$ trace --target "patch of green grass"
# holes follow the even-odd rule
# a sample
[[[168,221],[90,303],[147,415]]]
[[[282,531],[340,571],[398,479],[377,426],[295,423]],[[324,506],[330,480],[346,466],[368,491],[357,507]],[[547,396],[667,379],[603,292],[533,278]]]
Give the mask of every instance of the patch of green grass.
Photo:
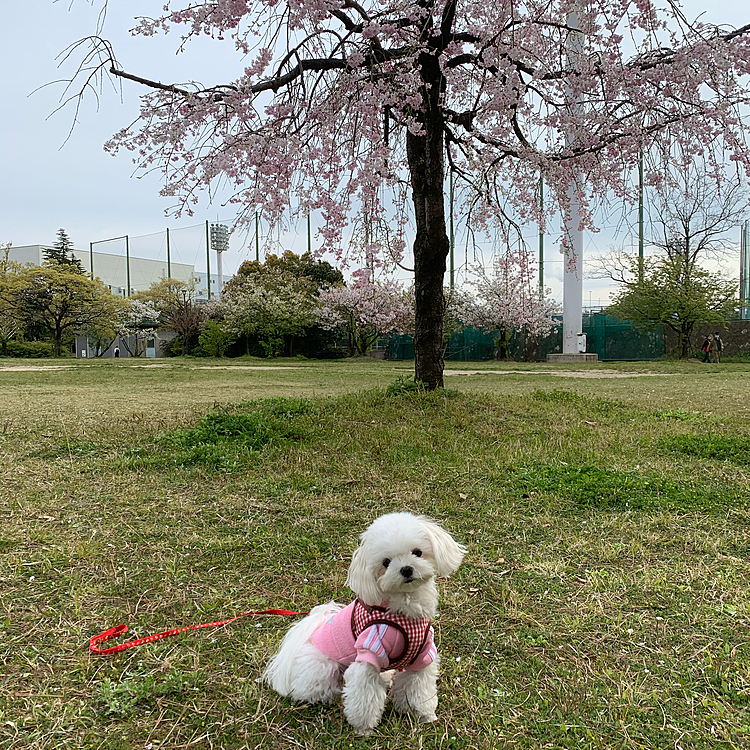
[[[667,421],[673,420],[695,424],[701,424],[706,422],[706,415],[698,411],[693,411],[679,408],[673,409],[656,409],[651,412],[654,418]]]
[[[564,389],[556,388],[548,391],[540,390],[533,391],[531,395],[535,400],[548,403],[580,406],[585,399],[580,394]]]
[[[386,393],[391,396],[399,396],[407,394],[422,394],[426,392],[426,388],[424,383],[416,380],[407,376],[403,376],[388,385],[386,389]]]
[[[687,511],[699,508],[707,510],[723,510],[729,507],[740,507],[747,504],[747,498],[729,488],[717,488],[709,481],[697,482],[684,482],[641,471],[617,471],[593,465],[565,466],[543,466],[519,467],[516,471],[522,478],[528,492],[542,492],[551,494],[571,504],[576,512],[583,508],[626,511],[667,509],[679,511]]]
[[[285,445],[291,442],[305,440],[310,428],[305,418],[312,410],[311,402],[297,399],[274,398],[256,402],[236,405],[231,411],[224,407],[216,409],[203,417],[194,427],[170,431],[157,437],[153,446],[141,447],[132,452],[131,461],[138,466],[149,467],[205,465],[209,467],[226,471],[239,470],[258,453],[265,448]]]
[[[750,437],[733,435],[713,434],[684,434],[664,438],[659,443],[659,447],[665,450],[707,460],[718,461],[728,461],[741,466],[750,466]]]
[[[131,677],[117,682],[106,676],[99,685],[99,701],[107,715],[119,717],[127,717],[138,711],[151,708],[163,698],[183,701],[188,699],[190,690],[197,690],[198,674],[172,670],[160,678],[148,674],[138,677]]]

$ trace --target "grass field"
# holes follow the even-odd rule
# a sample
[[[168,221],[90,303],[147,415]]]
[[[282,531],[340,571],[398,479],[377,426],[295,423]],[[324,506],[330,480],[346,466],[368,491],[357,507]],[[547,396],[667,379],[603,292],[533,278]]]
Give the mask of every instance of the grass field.
[[[448,364],[445,393],[415,394],[405,387],[411,363],[279,361],[241,360],[0,362],[0,748],[394,748],[745,748],[750,744],[750,366],[737,364],[653,363],[603,364],[591,367],[485,363]],[[276,618],[246,619],[108,656],[89,656],[87,639],[114,624],[129,623],[130,638],[270,606],[301,610],[332,598],[347,601],[346,568],[358,535],[371,518],[396,509],[433,515],[470,549],[463,567],[444,583],[435,636],[443,656],[438,722],[425,726],[387,710],[382,724],[369,739],[354,736],[338,707],[292,705],[256,682],[289,622]]]

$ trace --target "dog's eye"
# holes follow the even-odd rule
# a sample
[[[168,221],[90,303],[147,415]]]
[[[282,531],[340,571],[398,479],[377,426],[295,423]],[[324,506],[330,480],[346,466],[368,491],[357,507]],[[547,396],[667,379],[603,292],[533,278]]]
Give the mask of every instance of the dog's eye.
[[[391,561],[389,558],[385,558],[382,563],[384,568],[388,568],[388,565],[389,567]]]
[[[416,548],[413,551],[412,549],[412,554],[417,557],[421,557],[422,556],[422,552],[420,549]]]

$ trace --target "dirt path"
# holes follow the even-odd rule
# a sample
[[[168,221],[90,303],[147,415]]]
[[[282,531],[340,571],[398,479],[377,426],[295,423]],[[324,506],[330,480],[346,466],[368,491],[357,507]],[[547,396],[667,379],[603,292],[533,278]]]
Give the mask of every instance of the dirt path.
[[[670,375],[673,373],[623,373],[597,370],[585,371],[543,370],[453,370],[445,369],[444,376],[493,374],[506,375],[514,374],[525,375],[545,375],[559,377],[590,378],[620,378],[643,377],[659,377],[665,375]]]

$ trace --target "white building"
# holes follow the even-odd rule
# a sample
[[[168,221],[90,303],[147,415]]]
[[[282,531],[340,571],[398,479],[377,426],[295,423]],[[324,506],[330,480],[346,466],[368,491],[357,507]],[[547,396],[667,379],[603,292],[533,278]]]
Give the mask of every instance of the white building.
[[[110,254],[94,251],[93,253],[74,249],[71,254],[80,261],[85,271],[90,275],[92,262],[95,275],[115,294],[125,297],[147,289],[154,283],[169,276],[180,281],[189,282],[194,279],[196,286],[196,299],[201,302],[207,299],[205,272],[196,272],[193,265],[173,262],[168,265],[166,260],[155,260],[132,256]],[[11,246],[9,259],[20,264],[41,265],[44,261],[44,252],[54,247],[47,245]],[[161,346],[174,337],[174,332],[160,331],[148,343],[144,354],[149,357],[161,356]],[[89,357],[96,354],[92,351],[92,342],[85,337],[78,336],[76,340],[76,357]],[[102,356],[113,357],[116,347],[120,357],[130,356],[128,349],[134,350],[134,346],[128,347],[117,338]],[[216,294],[218,276],[211,273],[211,294]]]
[[[118,255],[93,251],[94,275],[110,288],[112,292],[121,296],[128,296],[128,287],[131,294],[147,289],[151,284],[169,276],[180,281],[188,282],[193,278],[196,285],[196,299],[207,300],[206,279],[205,271],[195,271],[194,265],[172,262],[168,265],[166,260],[155,260],[134,256]],[[24,264],[41,265],[44,260],[44,252],[54,248],[48,245],[11,246],[9,260]],[[71,252],[81,263],[85,271],[90,274],[91,270],[92,253],[75,249]],[[211,272],[211,296],[217,293],[218,275]]]
[[[72,250],[73,256],[79,260],[87,273],[91,273],[92,255],[93,259],[94,276],[99,278],[116,294],[123,296],[147,289],[151,284],[168,276],[166,260],[162,261],[136,257],[104,253],[95,251],[91,253],[79,250]],[[44,251],[54,248],[47,245],[27,245],[18,247],[12,246],[10,252],[10,259],[19,263],[41,265],[44,260]],[[188,283],[195,275],[194,266],[186,264],[172,262],[169,266],[171,277]],[[205,297],[205,282],[203,291]]]

